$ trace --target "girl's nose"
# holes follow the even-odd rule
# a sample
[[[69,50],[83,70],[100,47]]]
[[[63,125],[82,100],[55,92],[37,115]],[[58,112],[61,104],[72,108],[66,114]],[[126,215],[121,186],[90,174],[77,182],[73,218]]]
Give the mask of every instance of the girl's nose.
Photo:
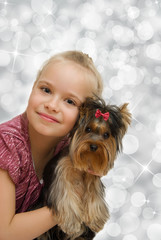
[[[44,104],[45,106],[48,110],[58,112],[59,111],[59,107],[60,101],[58,97],[54,96],[53,98],[53,96]]]

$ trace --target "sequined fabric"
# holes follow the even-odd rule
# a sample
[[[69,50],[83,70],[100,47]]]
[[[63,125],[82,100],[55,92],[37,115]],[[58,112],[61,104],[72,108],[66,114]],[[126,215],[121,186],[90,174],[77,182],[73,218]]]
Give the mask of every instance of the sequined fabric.
[[[11,178],[15,185],[16,189],[16,212],[23,212],[27,210],[31,206],[35,203],[39,196],[43,185],[39,180],[34,169],[30,148],[30,145],[28,131],[28,121],[25,112],[9,121],[0,125],[0,168],[7,170]],[[56,149],[55,154],[59,152],[62,147],[69,143],[66,137],[63,141],[58,144]]]

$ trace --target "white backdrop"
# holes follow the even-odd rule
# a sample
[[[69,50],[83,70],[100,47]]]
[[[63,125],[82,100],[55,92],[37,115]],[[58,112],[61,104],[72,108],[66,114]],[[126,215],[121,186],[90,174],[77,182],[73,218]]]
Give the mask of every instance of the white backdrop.
[[[77,49],[89,54],[93,59],[104,80],[104,97],[107,102],[119,105],[125,102],[129,102],[129,108],[133,115],[133,122],[124,140],[124,152],[117,157],[115,166],[103,180],[106,187],[106,197],[109,207],[111,216],[104,228],[94,239],[99,240],[161,240],[161,234],[161,109],[161,0],[64,0],[0,0],[0,122],[3,122],[24,111],[26,106],[30,91],[37,72],[42,62],[55,53],[66,50]]]

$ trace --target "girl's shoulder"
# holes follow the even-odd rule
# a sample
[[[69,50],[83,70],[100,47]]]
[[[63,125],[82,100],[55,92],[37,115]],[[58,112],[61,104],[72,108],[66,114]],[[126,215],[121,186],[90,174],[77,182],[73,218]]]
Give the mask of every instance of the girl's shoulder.
[[[28,122],[27,118],[26,113],[22,113],[24,114],[19,115],[8,121],[1,124],[0,125],[0,136],[2,136],[9,135],[14,136],[21,139],[22,138],[27,135],[28,135]]]
[[[24,114],[22,114],[18,116],[7,122],[0,124],[0,168],[7,170],[10,174],[11,177],[15,184],[19,181],[20,172],[22,172],[22,168],[26,167],[27,168],[28,163],[28,159],[30,159],[30,150],[28,132],[28,124],[27,119]]]

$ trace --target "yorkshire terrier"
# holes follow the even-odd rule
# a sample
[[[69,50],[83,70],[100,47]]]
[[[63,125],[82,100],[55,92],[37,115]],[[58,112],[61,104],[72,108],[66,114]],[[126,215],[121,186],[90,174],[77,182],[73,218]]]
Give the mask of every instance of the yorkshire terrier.
[[[71,134],[71,141],[70,145],[48,163],[44,171],[43,203],[53,210],[57,217],[58,221],[58,225],[37,239],[42,240],[46,239],[61,240],[92,240],[97,232],[102,230],[109,217],[109,213],[107,205],[104,199],[105,192],[103,184],[100,178],[106,175],[113,166],[117,154],[122,148],[122,139],[126,132],[131,120],[131,115],[127,108],[128,103],[126,103],[119,107],[112,105],[107,105],[101,98],[87,98],[85,102],[80,108],[80,115],[78,121]]]

